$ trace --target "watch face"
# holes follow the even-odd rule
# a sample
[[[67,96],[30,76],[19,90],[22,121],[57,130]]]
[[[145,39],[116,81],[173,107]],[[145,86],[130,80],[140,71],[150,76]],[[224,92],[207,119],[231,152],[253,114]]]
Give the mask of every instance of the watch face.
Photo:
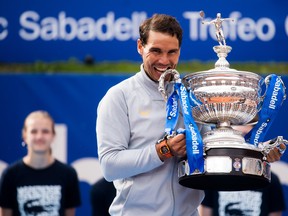
[[[162,154],[166,154],[170,152],[169,148],[165,145],[166,146],[162,146],[161,149]]]

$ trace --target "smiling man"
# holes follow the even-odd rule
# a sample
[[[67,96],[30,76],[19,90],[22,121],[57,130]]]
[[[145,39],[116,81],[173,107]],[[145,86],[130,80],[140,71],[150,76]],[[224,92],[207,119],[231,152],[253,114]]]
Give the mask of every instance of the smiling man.
[[[197,208],[200,204],[205,192],[184,187],[178,183],[178,160],[186,156],[186,144],[185,135],[180,133],[168,139],[164,134],[166,118],[166,103],[158,89],[159,85],[158,81],[161,75],[168,69],[176,69],[179,59],[182,40],[182,30],[177,20],[169,15],[155,14],[141,24],[139,31],[140,37],[137,41],[137,49],[143,60],[140,71],[133,76],[110,88],[99,104],[97,112],[96,129],[99,159],[103,174],[106,180],[113,181],[117,193],[109,209],[109,214],[113,216],[182,216],[198,216]],[[184,128],[182,115],[176,123],[174,130]],[[173,83],[166,82],[165,89],[168,95],[173,91]],[[198,125],[199,130],[203,132],[204,127]],[[281,154],[277,153],[275,157],[279,159]],[[166,76],[168,82],[170,77]]]
[[[178,158],[186,155],[185,136],[180,134],[168,140],[162,139],[164,135],[166,112],[166,104],[161,94],[158,90],[158,78],[168,69],[175,69],[179,59],[182,40],[182,29],[175,18],[165,14],[155,14],[154,16],[144,21],[139,29],[140,37],[137,42],[137,49],[143,60],[140,72],[109,89],[99,105],[96,129],[99,159],[104,176],[108,181],[113,181],[117,191],[116,196],[109,210],[110,215],[144,216],[151,215],[198,215],[197,208],[205,194],[201,191],[186,188],[178,184],[177,166]],[[166,86],[172,90],[170,85]],[[176,127],[179,128],[180,122]]]

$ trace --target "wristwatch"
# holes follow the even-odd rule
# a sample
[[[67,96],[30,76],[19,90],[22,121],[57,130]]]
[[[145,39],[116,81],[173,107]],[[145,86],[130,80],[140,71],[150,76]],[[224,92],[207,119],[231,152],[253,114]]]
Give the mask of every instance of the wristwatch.
[[[172,155],[170,148],[167,143],[167,138],[165,137],[161,139],[156,143],[159,145],[160,145],[160,154],[164,156],[166,158],[168,158],[173,157],[173,153]]]

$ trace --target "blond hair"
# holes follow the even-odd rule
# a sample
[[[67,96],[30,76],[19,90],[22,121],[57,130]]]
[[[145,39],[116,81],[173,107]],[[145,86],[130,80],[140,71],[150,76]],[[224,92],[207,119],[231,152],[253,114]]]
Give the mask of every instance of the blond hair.
[[[52,130],[53,134],[57,133],[55,131],[55,124],[54,120],[48,112],[43,110],[36,110],[38,111],[34,111],[29,114],[25,119],[24,124],[22,130],[22,138],[23,136],[23,135],[26,130],[26,124],[29,119],[34,117],[41,116],[50,120],[52,124]]]

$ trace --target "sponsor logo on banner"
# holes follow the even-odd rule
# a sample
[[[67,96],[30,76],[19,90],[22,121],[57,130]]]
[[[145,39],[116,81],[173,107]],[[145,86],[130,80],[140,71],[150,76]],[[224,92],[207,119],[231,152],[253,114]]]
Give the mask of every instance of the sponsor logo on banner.
[[[115,12],[111,11],[107,12],[106,16],[95,19],[94,17],[85,17],[77,18],[70,15],[64,11],[59,12],[58,17],[52,16],[42,17],[40,12],[30,10],[22,12],[19,18],[20,27],[19,32],[20,38],[27,41],[31,41],[39,39],[46,41],[51,41],[60,40],[71,41],[77,39],[81,41],[91,41],[95,40],[104,41],[119,40],[117,41],[137,40],[139,26],[144,19],[148,16],[146,12],[132,12],[130,17],[120,17],[116,18]],[[276,31],[276,23],[270,18],[266,17],[262,17],[256,20],[249,17],[242,17],[242,13],[238,11],[234,11],[230,13],[229,17],[235,19],[236,22],[223,23],[223,26],[226,38],[232,41],[239,39],[243,41],[252,41],[256,39],[263,41],[269,41],[274,38]],[[201,25],[201,20],[198,11],[184,11],[182,15],[185,20],[189,22],[189,38],[193,41],[199,40],[204,41],[211,37],[216,40],[214,26],[209,26]],[[9,22],[8,18],[0,17],[0,40],[5,40],[8,36],[8,31]],[[287,19],[286,17],[285,26],[286,32],[287,34]],[[245,26],[249,26],[249,28],[245,28]]]

